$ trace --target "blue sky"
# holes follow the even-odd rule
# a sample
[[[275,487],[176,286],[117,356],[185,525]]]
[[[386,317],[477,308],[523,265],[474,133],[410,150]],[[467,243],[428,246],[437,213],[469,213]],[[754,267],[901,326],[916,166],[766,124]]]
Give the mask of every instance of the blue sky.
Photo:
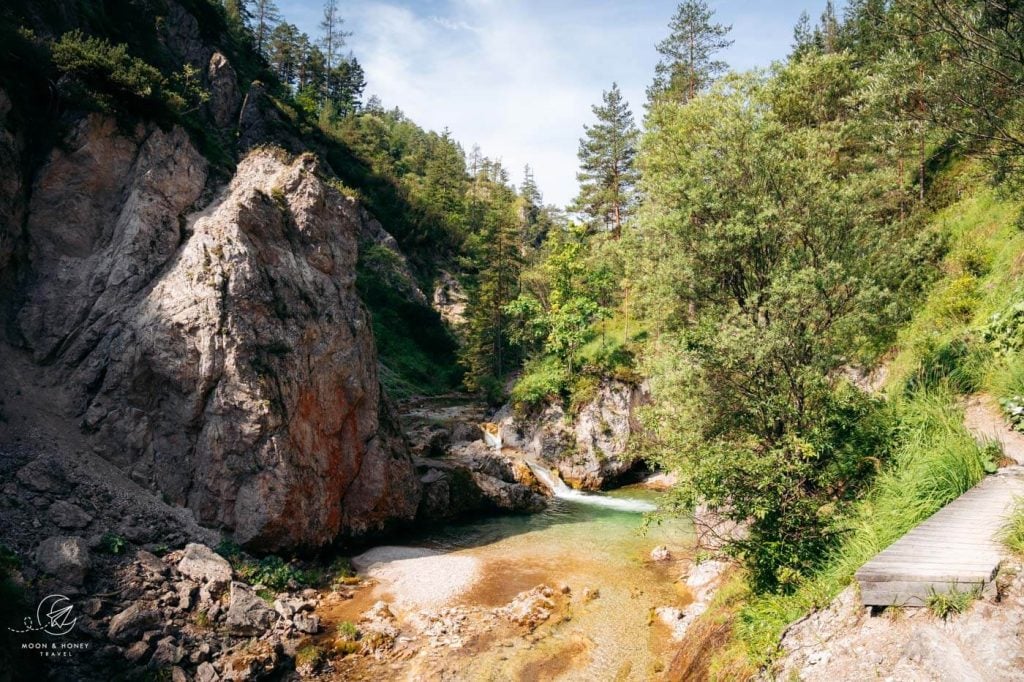
[[[591,107],[614,80],[619,84],[640,122],[646,86],[650,83],[658,56],[654,46],[667,35],[667,24],[676,9],[677,0],[547,0],[339,0],[350,36],[348,46],[366,69],[369,94],[377,94],[387,107],[398,106],[420,125],[438,131],[447,126],[468,151],[475,142],[487,156],[501,159],[518,184],[524,164],[530,163],[547,202],[564,206],[576,194],[576,152],[583,125],[592,121]],[[768,65],[789,53],[793,27],[803,9],[816,20],[826,0],[764,1],[710,0],[719,22],[733,25],[734,45],[722,57],[736,70]],[[282,15],[312,36],[317,36],[322,4],[320,0],[278,0]]]

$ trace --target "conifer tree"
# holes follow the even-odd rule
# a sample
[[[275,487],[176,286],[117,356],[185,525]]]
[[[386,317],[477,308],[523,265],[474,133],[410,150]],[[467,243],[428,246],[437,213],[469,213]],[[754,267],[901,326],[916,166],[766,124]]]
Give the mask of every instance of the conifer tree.
[[[792,47],[791,58],[796,59],[800,59],[814,48],[814,32],[811,26],[809,14],[803,10],[793,31],[793,43]]]
[[[711,84],[727,67],[724,62],[715,59],[715,55],[732,44],[732,40],[726,39],[732,27],[712,22],[713,12],[703,0],[685,0],[678,7],[675,15],[668,26],[672,33],[656,47],[662,58],[656,67],[654,82],[647,92],[650,103],[662,97],[685,103]]]
[[[584,126],[585,137],[580,140],[578,155],[580,167],[577,177],[580,184],[580,191],[572,208],[587,215],[592,223],[603,224],[617,238],[621,233],[621,228],[635,202],[635,190],[638,174],[634,165],[638,132],[632,114],[617,85],[613,83],[612,88],[602,94],[602,104],[591,108],[597,119],[596,125]]]
[[[294,86],[298,77],[299,66],[304,57],[300,52],[300,33],[295,25],[285,22],[276,26],[270,35],[268,46],[268,60],[281,81],[286,85],[290,87]]]
[[[469,290],[469,314],[465,344],[462,350],[462,363],[466,369],[465,382],[468,388],[496,395],[500,390],[500,381],[512,365],[508,354],[511,319],[504,310],[516,295],[518,278],[522,264],[515,209],[516,195],[508,185],[508,174],[500,163],[484,159],[469,193],[467,217],[472,234],[467,244],[478,269]]]
[[[524,245],[536,248],[543,242],[547,231],[549,220],[545,220],[545,210],[543,206],[543,198],[535,180],[532,167],[528,163],[524,169],[523,183],[520,190],[522,231],[523,235],[522,240]]]
[[[251,13],[252,29],[256,50],[265,56],[269,56],[267,51],[269,47],[271,33],[280,20],[280,12],[274,0],[253,0]]]

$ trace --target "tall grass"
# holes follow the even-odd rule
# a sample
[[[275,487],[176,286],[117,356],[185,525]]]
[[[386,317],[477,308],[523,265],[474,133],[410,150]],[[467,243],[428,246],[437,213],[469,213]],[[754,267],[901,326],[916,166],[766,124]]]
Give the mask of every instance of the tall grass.
[[[1018,498],[1016,502],[1015,508],[1002,532],[1000,539],[1006,547],[1019,556],[1024,557],[1024,498]]]
[[[980,330],[988,324],[993,314],[1002,312],[1020,297],[1020,281],[1024,263],[1024,233],[1015,224],[1021,209],[1020,202],[1005,201],[991,189],[979,189],[936,214],[932,221],[935,230],[948,245],[948,252],[941,266],[942,274],[910,323],[898,334],[890,369],[889,389],[898,390],[915,379],[913,375],[931,360],[941,362],[944,354],[960,352],[963,343],[976,347]],[[957,389],[970,391],[987,387],[988,379],[996,375],[990,371],[984,378],[980,374],[953,378],[967,380]],[[964,369],[979,369],[975,364]]]
[[[954,396],[947,391],[937,390],[895,399],[890,407],[898,424],[898,442],[893,460],[878,477],[869,495],[859,503],[844,527],[845,538],[825,561],[823,569],[790,594],[752,595],[737,619],[736,635],[752,662],[758,667],[770,664],[785,626],[809,611],[827,605],[852,579],[854,572],[865,562],[923,520],[976,484],[984,475],[985,454],[963,426],[962,417]]]

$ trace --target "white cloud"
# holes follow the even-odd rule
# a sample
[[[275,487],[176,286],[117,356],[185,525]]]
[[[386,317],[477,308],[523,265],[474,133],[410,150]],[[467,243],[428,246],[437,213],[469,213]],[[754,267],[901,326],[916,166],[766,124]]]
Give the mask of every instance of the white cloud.
[[[600,100],[601,92],[617,80],[638,121],[642,118],[645,87],[649,84],[657,58],[654,46],[662,37],[679,0],[649,0],[625,2],[614,0],[371,0],[341,3],[348,30],[353,32],[349,45],[366,70],[369,94],[378,94],[386,106],[398,106],[423,127],[438,130],[448,127],[467,150],[476,142],[491,158],[500,158],[518,183],[524,164],[530,163],[547,202],[567,204],[576,193],[577,147],[583,124],[592,121],[591,106]],[[762,65],[787,53],[793,24],[804,3],[816,17],[825,0],[765,0],[755,5],[744,0],[716,0],[712,4],[721,22],[733,24],[736,44],[724,57],[740,68]],[[317,35],[321,0],[279,0],[283,13],[311,35]]]
[[[530,163],[547,201],[565,205],[576,194],[576,151],[583,124],[591,119],[590,107],[616,76],[592,52],[598,47],[628,39],[633,27],[612,25],[595,32],[592,26],[559,22],[520,5],[484,0],[453,0],[446,5],[447,13],[421,16],[409,8],[383,2],[362,3],[352,9],[352,47],[367,72],[368,91],[380,96],[386,106],[398,105],[417,123],[437,131],[447,126],[467,149],[477,142],[489,157],[500,159],[518,182],[525,164]]]

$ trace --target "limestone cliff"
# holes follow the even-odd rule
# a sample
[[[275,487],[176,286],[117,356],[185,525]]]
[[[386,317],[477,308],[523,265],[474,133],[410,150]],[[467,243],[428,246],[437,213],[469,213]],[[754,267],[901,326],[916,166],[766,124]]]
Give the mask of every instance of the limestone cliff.
[[[79,121],[36,173],[27,206],[4,207],[9,216],[23,211],[27,258],[20,301],[14,319],[15,334],[40,365],[50,366],[49,381],[64,383],[94,449],[174,503],[189,506],[202,523],[232,531],[240,542],[264,550],[326,545],[340,536],[362,535],[414,517],[419,499],[419,481],[380,389],[372,330],[355,288],[356,241],[368,214],[325,182],[312,154],[291,158],[279,151],[257,148],[241,161],[232,180],[211,202],[205,199],[207,163],[181,128],[165,130],[142,124],[125,133],[110,119],[93,114]],[[18,175],[7,165],[4,177]]]

